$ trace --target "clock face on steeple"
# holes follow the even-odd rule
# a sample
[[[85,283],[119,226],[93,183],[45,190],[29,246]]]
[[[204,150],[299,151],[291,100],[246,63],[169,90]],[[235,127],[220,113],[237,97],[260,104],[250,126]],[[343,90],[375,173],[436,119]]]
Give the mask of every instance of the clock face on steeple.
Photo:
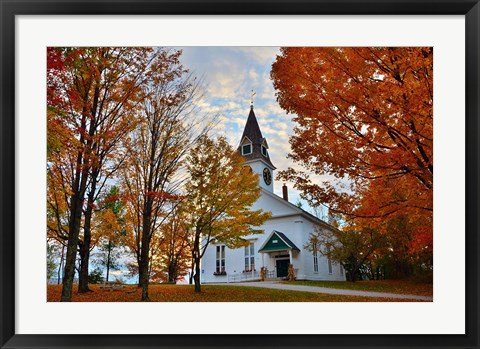
[[[263,172],[263,176],[264,182],[268,185],[270,185],[272,180],[272,177],[271,172],[268,168],[264,168]]]

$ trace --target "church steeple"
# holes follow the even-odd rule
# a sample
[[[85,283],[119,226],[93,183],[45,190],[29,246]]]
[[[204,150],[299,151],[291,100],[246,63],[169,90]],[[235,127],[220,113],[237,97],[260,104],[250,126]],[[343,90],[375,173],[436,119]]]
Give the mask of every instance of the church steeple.
[[[262,134],[254,112],[253,104],[252,103],[250,110],[240,142],[238,150],[245,158],[246,162],[252,169],[252,170],[260,175],[260,185],[264,188],[273,192],[273,172],[276,168],[271,162],[268,151],[268,143]]]

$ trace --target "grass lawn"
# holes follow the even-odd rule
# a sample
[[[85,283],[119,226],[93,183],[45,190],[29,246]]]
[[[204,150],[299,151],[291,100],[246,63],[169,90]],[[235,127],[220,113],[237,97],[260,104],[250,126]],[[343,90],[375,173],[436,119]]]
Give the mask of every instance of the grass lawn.
[[[353,290],[382,292],[391,293],[426,296],[433,296],[433,284],[425,283],[417,283],[405,280],[381,280],[359,281],[354,282],[336,281],[313,281],[299,280],[290,282],[284,281],[288,284],[303,285]]]
[[[202,285],[202,292],[198,294],[194,292],[193,286],[189,285],[151,285],[149,288],[149,294],[151,301],[156,302],[388,302],[409,301],[405,300],[378,298],[335,295],[321,294],[306,292],[267,289],[251,287],[208,285]],[[93,292],[82,294],[76,293],[76,286],[74,286],[72,301],[77,302],[136,302],[141,300],[141,292],[136,285],[127,285],[124,289],[110,290],[101,289],[96,285],[89,285]],[[50,302],[58,302],[60,298],[62,285],[48,285],[47,292],[47,300]]]

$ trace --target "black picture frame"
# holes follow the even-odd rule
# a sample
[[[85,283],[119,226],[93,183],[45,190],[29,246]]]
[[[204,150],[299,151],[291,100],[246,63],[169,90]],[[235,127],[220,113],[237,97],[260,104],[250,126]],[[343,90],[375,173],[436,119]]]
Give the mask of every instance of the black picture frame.
[[[1,91],[0,194],[1,198],[0,231],[1,264],[0,269],[0,342],[1,348],[93,348],[113,347],[132,348],[212,348],[216,347],[283,348],[451,348],[479,348],[479,261],[478,216],[479,124],[479,80],[480,6],[477,0],[367,0],[281,0],[277,1],[261,0],[238,1],[232,0],[98,0],[94,1],[84,0],[73,1],[59,0],[0,0],[1,42]],[[170,335],[27,335],[15,333],[15,134],[15,15],[74,15],[92,14],[99,15],[193,14],[198,15],[302,14],[409,15],[465,15],[466,23],[466,145],[466,247],[466,335],[190,335],[186,336]],[[361,321],[360,314],[355,321]],[[445,313],[445,319],[451,321]]]

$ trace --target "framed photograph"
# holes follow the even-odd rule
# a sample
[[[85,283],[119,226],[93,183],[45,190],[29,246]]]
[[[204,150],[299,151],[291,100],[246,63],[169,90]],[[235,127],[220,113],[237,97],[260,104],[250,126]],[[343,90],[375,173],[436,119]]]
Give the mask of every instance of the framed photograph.
[[[381,1],[241,2],[165,1],[30,2],[21,0],[1,2],[1,198],[1,348],[34,347],[286,347],[478,348],[478,213],[479,1]]]

